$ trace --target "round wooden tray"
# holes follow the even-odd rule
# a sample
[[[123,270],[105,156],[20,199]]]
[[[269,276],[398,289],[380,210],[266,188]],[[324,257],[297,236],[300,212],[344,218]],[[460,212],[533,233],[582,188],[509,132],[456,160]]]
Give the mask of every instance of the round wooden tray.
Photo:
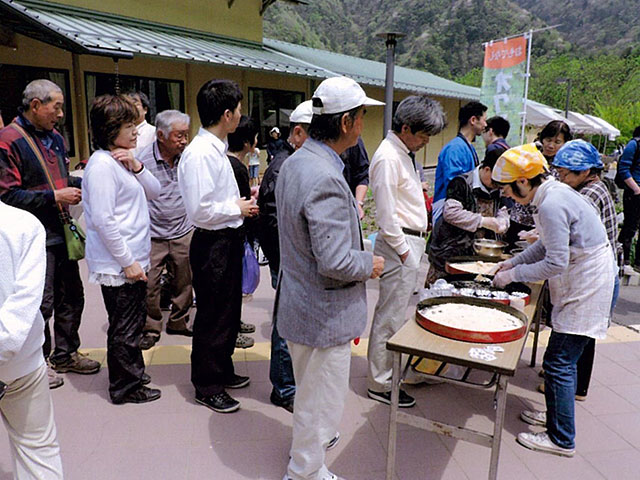
[[[523,337],[527,331],[527,318],[525,314],[510,306],[489,300],[479,299],[468,297],[440,297],[427,299],[419,303],[416,308],[416,322],[423,328],[438,335],[451,339],[476,343],[504,343],[514,341]],[[512,315],[522,321],[522,326],[511,330],[496,332],[490,332],[479,330],[469,330],[459,329],[441,324],[431,320],[420,313],[421,308],[444,304],[453,304],[451,303],[463,304],[495,309]],[[478,326],[481,326],[481,319],[478,319]]]

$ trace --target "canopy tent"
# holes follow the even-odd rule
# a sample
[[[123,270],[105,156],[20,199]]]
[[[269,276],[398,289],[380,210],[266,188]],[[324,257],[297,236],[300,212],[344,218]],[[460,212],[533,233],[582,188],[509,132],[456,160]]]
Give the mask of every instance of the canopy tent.
[[[586,114],[584,116],[592,121],[599,124],[603,129],[603,135],[607,136],[609,140],[613,141],[620,135],[621,131],[603,119],[601,118]]]
[[[571,129],[575,133],[581,134],[596,135],[606,135],[605,129],[599,124],[588,118],[584,115],[577,112],[569,111],[569,115],[568,118],[576,125]]]
[[[543,127],[550,122],[556,120],[566,121],[570,128],[574,129],[574,122],[558,113],[552,108],[538,102],[531,100],[527,100],[526,115],[526,125],[532,127]]]

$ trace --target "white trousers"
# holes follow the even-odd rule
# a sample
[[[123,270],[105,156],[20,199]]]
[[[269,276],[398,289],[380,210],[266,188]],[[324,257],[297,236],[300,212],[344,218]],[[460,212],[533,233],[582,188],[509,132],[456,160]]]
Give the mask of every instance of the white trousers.
[[[46,367],[44,363],[33,372],[10,383],[5,395],[0,402],[0,413],[9,437],[14,466],[14,478],[18,480],[58,480],[63,479],[62,465],[54,420],[53,406],[49,389]]]
[[[351,354],[350,343],[324,349],[311,347],[287,341],[291,356],[296,386],[293,419],[293,437],[287,474],[290,480],[325,480],[330,474],[324,462],[326,445],[335,435],[342,416],[346,396],[348,389]]]
[[[407,321],[407,309],[411,295],[416,287],[421,258],[425,250],[425,240],[419,237],[409,235],[405,236],[410,249],[408,257],[403,264],[395,250],[386,242],[382,236],[378,235],[375,244],[374,253],[383,257],[385,261],[384,270],[379,281],[379,296],[374,313],[368,346],[368,389],[379,392],[386,392],[391,390],[392,371],[392,353],[386,349],[386,343]]]

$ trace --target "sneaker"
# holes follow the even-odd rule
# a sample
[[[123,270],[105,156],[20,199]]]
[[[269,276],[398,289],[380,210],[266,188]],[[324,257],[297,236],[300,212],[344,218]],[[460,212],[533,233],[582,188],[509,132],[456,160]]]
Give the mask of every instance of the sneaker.
[[[539,384],[537,388],[537,389],[539,392],[544,394],[545,392],[545,384],[544,382],[540,384]],[[587,396],[585,395],[580,395],[576,394],[575,396],[575,400],[580,401],[586,401]]]
[[[294,408],[294,396],[284,399],[281,398],[276,394],[272,391],[270,398],[271,403],[279,407],[283,408],[293,414]]]
[[[139,346],[141,350],[147,350],[151,348],[158,342],[160,337],[156,335],[149,333],[144,333],[140,341]]]
[[[242,322],[241,321],[240,328],[240,333],[243,334],[250,334],[255,332],[256,328],[254,324],[250,324]]]
[[[51,359],[52,368],[59,373],[66,373],[68,372],[82,374],[96,374],[100,369],[100,363],[91,359],[87,356],[76,351],[70,355],[69,359],[61,362],[56,362]]]
[[[144,373],[143,373],[140,380],[142,386],[147,385],[151,382],[151,378],[148,374]]]
[[[373,399],[385,404],[390,405],[391,403],[391,392],[378,392],[368,389],[367,393],[369,398]],[[401,389],[399,396],[399,402],[398,406],[401,408],[406,408],[413,407],[416,402],[414,398]]]
[[[546,426],[546,412],[533,410],[534,411],[523,410],[520,415],[521,420],[531,425],[538,426]]]
[[[223,391],[223,392],[210,396],[204,396],[196,392],[196,396],[195,398],[196,402],[205,406],[218,413],[231,413],[239,410],[240,406],[239,402],[231,397],[227,392]]]
[[[235,345],[237,349],[238,348],[244,349],[249,348],[253,346],[255,342],[253,338],[247,336],[242,334],[238,334]]]
[[[133,403],[139,404],[146,403],[157,400],[161,397],[161,391],[158,389],[149,388],[145,386],[140,386],[139,388],[125,395],[125,396],[118,400],[112,399],[112,403],[116,404]]]
[[[234,389],[238,389],[246,387],[250,384],[250,377],[237,375],[234,374],[234,376],[229,382],[225,384],[225,388]]]
[[[325,450],[328,451],[334,448],[338,443],[340,439],[340,433],[338,432],[336,432],[336,434],[328,443],[325,447]]]
[[[324,480],[345,480],[344,478],[336,476],[336,475],[330,472],[329,472],[321,479]],[[285,474],[285,475],[283,478],[283,480],[293,480]]]
[[[49,363],[47,363],[47,369],[48,383],[50,390],[55,389],[61,387],[64,383],[63,377],[59,375],[54,371]]]
[[[554,454],[560,456],[573,457],[575,452],[575,448],[564,448],[553,443],[546,432],[533,433],[529,432],[522,432],[524,433],[519,433],[516,439],[518,443],[525,447],[535,451],[537,451]]]

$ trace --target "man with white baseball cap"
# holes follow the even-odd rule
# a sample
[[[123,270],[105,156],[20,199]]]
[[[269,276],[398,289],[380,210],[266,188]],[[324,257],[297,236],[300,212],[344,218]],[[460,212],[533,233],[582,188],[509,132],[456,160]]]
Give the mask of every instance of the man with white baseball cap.
[[[281,138],[281,134],[280,129],[276,126],[270,129],[269,134],[270,137],[267,142],[267,164],[271,163],[275,157],[277,153],[284,149],[286,150],[289,155],[294,151],[291,148],[284,139]]]
[[[273,288],[276,289],[280,260],[279,237],[278,231],[277,212],[275,194],[276,184],[281,166],[290,155],[288,150],[283,149],[278,152],[265,172],[261,183],[257,202],[260,209],[258,220],[258,238],[263,252],[268,260]],[[295,383],[291,361],[291,357],[285,340],[280,337],[274,321],[272,325],[271,344],[270,369],[269,375],[273,387],[270,397],[271,403],[293,413],[293,408],[295,393]],[[308,136],[307,132],[313,115],[311,99],[299,104],[290,116],[290,128],[288,142],[296,151],[303,145]]]
[[[296,387],[291,456],[284,480],[338,480],[325,466],[325,450],[334,437],[343,411],[348,385],[351,352],[350,341],[361,335],[366,325],[367,311],[365,281],[370,278],[377,278],[384,267],[384,260],[364,250],[356,202],[342,174],[344,166],[339,154],[356,143],[362,129],[365,106],[383,104],[368,98],[356,81],[343,77],[324,80],[312,96],[313,114],[308,131],[309,137],[301,147],[282,164],[276,187],[277,216],[280,235],[280,268],[273,319],[281,336],[287,341],[292,360]]]

